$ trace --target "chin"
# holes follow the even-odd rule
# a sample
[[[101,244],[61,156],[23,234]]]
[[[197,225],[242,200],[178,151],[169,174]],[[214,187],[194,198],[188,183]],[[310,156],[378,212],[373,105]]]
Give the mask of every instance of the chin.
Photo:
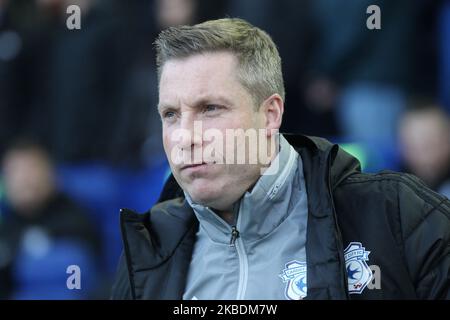
[[[220,190],[216,190],[207,184],[202,186],[197,187],[193,186],[187,189],[188,192],[190,196],[195,203],[201,204],[207,206],[209,206],[216,201],[216,199],[220,198],[221,195],[219,191]]]
[[[215,202],[216,198],[217,200],[217,195],[210,193],[212,192],[204,193],[206,192],[200,193],[194,191],[190,193],[189,194],[194,202],[200,204],[207,206],[211,206],[211,203]]]

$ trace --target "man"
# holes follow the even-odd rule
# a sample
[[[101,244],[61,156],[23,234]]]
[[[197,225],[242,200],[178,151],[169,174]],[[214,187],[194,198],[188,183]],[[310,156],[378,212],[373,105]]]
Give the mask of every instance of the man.
[[[147,214],[141,215],[122,209],[121,220],[124,249],[112,295],[113,299],[378,299],[419,298],[423,299],[450,298],[449,280],[450,258],[450,203],[448,199],[431,191],[413,176],[391,172],[370,175],[361,173],[359,162],[337,146],[319,138],[277,134],[284,110],[284,92],[280,58],[275,45],[266,33],[240,19],[223,19],[192,26],[172,27],[162,32],[156,41],[157,59],[159,70],[159,112],[162,117],[164,146],[172,171],[158,202]],[[260,154],[267,152],[268,162],[261,156],[255,162],[250,151],[257,144]],[[244,145],[245,162],[227,161],[240,156]],[[231,132],[234,137],[221,142],[220,138]]]
[[[432,189],[450,198],[450,119],[445,112],[442,107],[430,105],[421,107],[412,108],[405,113],[402,118],[399,125],[399,135],[400,147],[404,167],[404,171],[413,173],[423,181]]]
[[[58,190],[54,164],[47,151],[38,143],[24,139],[10,145],[1,159],[2,181],[5,188],[5,197],[0,204],[3,210],[0,217],[0,299],[85,299],[90,297],[98,290],[97,271],[99,262],[96,258],[99,252],[99,241],[94,223],[79,205]],[[66,269],[75,263],[83,270],[83,290],[68,290]]]

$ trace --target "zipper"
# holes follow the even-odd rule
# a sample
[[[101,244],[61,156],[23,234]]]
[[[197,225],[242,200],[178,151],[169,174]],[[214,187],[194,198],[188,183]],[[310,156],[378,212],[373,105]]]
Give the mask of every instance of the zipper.
[[[232,227],[231,246],[235,248],[238,256],[239,264],[239,278],[237,294],[236,300],[243,300],[245,296],[247,286],[248,278],[248,259],[245,251],[244,244],[241,237],[239,237],[239,233],[236,227]]]
[[[213,211],[209,212],[221,223],[226,226],[230,230],[231,228],[231,233],[229,246],[235,249],[238,257],[239,265],[239,277],[237,293],[236,300],[244,300],[248,279],[248,260],[242,239],[238,230],[239,220],[237,214],[235,217],[235,225],[231,226],[222,219],[217,216]]]
[[[236,240],[239,236],[239,232],[236,227],[237,226],[232,226],[231,236],[230,243],[230,247],[234,247],[235,245]]]

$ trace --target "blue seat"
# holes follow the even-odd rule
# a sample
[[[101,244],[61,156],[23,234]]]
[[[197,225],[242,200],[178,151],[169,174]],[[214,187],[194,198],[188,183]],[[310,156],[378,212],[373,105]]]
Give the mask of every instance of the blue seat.
[[[22,246],[17,255],[13,268],[13,277],[16,284],[12,299],[86,299],[97,286],[98,272],[94,259],[89,251],[84,248],[82,244],[69,240],[63,240],[53,241],[51,240],[43,247],[32,249]],[[70,290],[67,286],[67,280],[70,274],[65,273],[69,265],[78,265],[81,271],[80,279],[81,288]]]
[[[102,236],[104,269],[108,274],[114,274],[122,248],[122,244],[119,223],[119,208],[130,208],[142,213],[151,208],[158,198],[168,173],[168,165],[164,158],[159,161],[153,161],[146,167],[136,170],[128,168],[118,168],[95,162],[79,164],[60,164],[57,169],[58,177],[58,182],[60,189],[81,205],[90,210],[94,220],[99,227],[99,231]]]

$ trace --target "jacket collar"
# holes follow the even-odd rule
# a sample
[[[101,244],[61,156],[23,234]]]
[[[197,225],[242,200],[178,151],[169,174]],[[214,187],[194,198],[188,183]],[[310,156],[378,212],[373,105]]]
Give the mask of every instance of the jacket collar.
[[[342,152],[337,145],[334,145],[323,139],[313,137],[314,148],[296,148],[304,161],[305,182],[308,196],[308,217],[306,251],[307,258],[308,292],[306,299],[348,299],[347,280],[345,268],[345,261],[343,255],[343,246],[333,201],[333,187],[352,172],[333,172],[333,163],[337,158],[338,154]],[[353,162],[348,154],[342,154],[340,161],[349,160]],[[293,139],[304,139],[304,137],[294,137]]]
[[[138,214],[130,210],[121,209],[121,227],[124,246],[124,255],[128,271],[131,295],[133,299],[181,299],[185,284],[189,263],[195,240],[195,232],[197,228],[196,220],[192,211],[189,206],[183,198],[179,198],[160,203],[153,207],[151,211],[144,214]]]
[[[267,172],[273,171],[277,174],[262,175],[258,180],[251,190],[247,191],[234,205],[236,218],[232,225],[236,226],[241,238],[245,241],[254,241],[262,238],[274,230],[286,217],[291,196],[292,182],[295,178],[297,170],[303,174],[302,166],[298,154],[290,144],[280,135],[279,143],[280,149]],[[193,209],[202,229],[210,239],[215,242],[228,244],[230,242],[231,226],[221,218],[211,209],[202,205],[196,203],[185,193],[186,198],[188,202]]]
[[[155,267],[171,257],[173,253],[189,231],[194,229],[197,222],[191,209],[184,198],[178,198],[172,200],[159,203],[152,208],[151,211],[144,214],[140,214],[128,209],[121,209],[121,215],[122,237],[123,237],[125,250],[129,251],[131,257],[135,257],[139,259],[132,259],[133,269],[137,270]]]

